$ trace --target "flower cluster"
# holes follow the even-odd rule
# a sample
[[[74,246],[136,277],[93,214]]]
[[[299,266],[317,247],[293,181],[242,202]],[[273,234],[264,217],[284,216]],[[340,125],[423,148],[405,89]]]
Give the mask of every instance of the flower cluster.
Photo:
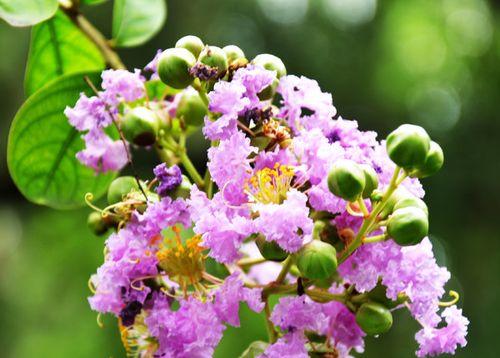
[[[162,161],[148,181],[122,176],[110,185],[108,196],[110,206],[102,210],[98,220],[89,221],[97,233],[114,230],[106,242],[104,263],[89,282],[94,293],[89,299],[92,309],[117,316],[126,351],[141,357],[212,357],[227,325],[239,326],[238,306],[243,301],[255,312],[264,311],[270,341],[252,347],[259,357],[307,357],[311,354],[341,357],[365,350],[364,336],[383,334],[391,328],[393,310],[408,309],[422,327],[416,334],[419,357],[455,352],[456,347],[465,346],[468,322],[456,305],[456,292],[452,301],[442,302],[450,272],[436,263],[428,235],[428,209],[422,199],[424,192],[419,179],[437,172],[444,161],[441,149],[420,126],[403,125],[390,134],[385,141],[378,141],[374,132],[360,131],[357,123],[339,116],[329,93],[323,92],[316,81],[288,74],[280,58],[261,54],[249,62],[237,46],[206,46],[195,36],[186,36],[173,48],[159,53],[143,72],[104,71],[101,91],[89,98],[83,94],[74,107],[65,110],[71,124],[85,135],[86,148],[76,155],[81,162],[97,171],[120,170],[127,162],[129,146],[153,147]],[[187,155],[185,145],[188,135],[199,127],[210,144],[206,174],[201,176]],[[272,308],[269,297],[280,294],[278,303]],[[113,122],[122,139],[112,137]]]

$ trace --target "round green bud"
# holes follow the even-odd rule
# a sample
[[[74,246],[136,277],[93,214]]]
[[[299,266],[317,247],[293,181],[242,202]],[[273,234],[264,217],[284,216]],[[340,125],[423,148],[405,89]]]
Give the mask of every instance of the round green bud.
[[[126,139],[130,142],[140,146],[149,146],[155,143],[160,124],[160,121],[157,115],[150,109],[143,107],[136,107],[127,112],[122,119],[120,127]]]
[[[364,198],[369,198],[374,190],[378,188],[378,182],[379,184],[378,176],[376,172],[373,168],[373,167],[367,164],[362,164],[360,166],[364,173],[365,177],[365,186],[361,196]]]
[[[192,184],[187,176],[183,175],[182,174],[182,179],[181,184],[168,195],[174,199],[181,198],[185,199],[189,197],[192,186]]]
[[[383,192],[380,190],[376,189],[371,193],[370,198],[370,200],[373,202],[377,202],[381,200],[383,197]]]
[[[415,168],[414,172],[412,172],[412,177],[424,178],[432,175],[436,173],[440,170],[443,165],[444,161],[444,155],[441,147],[435,142],[431,140],[430,147],[428,152],[424,163]]]
[[[131,176],[123,176],[117,178],[112,181],[108,189],[107,196],[108,203],[111,205],[122,201],[124,196],[128,194],[133,190],[139,190],[136,179]]]
[[[281,248],[276,242],[272,241],[267,241],[263,235],[258,235],[255,240],[257,246],[262,256],[267,260],[280,262],[284,260],[289,254]]]
[[[336,272],[337,266],[336,250],[332,245],[318,240],[313,240],[300,249],[296,257],[296,264],[302,276],[306,278],[323,280],[331,276]]]
[[[237,61],[245,59],[245,55],[242,49],[237,46],[233,45],[229,45],[222,48],[225,53],[227,57],[228,63],[231,64]]]
[[[361,167],[356,163],[350,160],[339,160],[333,164],[333,165],[328,176],[327,181],[329,189],[333,194],[346,200],[352,202],[357,200],[363,192],[365,185],[365,174]]]
[[[176,116],[183,119],[185,124],[189,126],[195,126],[197,127],[203,125],[205,116],[208,114],[208,110],[207,106],[203,101],[199,95],[197,91],[190,89],[183,92],[180,100],[177,107]]]
[[[365,333],[369,335],[377,335],[385,333],[391,328],[393,321],[392,314],[386,307],[379,303],[373,302],[368,302],[361,305],[356,313],[356,322]]]
[[[421,209],[427,216],[428,214],[428,208],[424,201],[416,197],[412,196],[411,197],[407,197],[400,200],[395,205],[393,210],[395,211],[402,208],[411,207],[415,207]]]
[[[415,207],[406,207],[394,211],[393,213],[389,218],[387,226],[387,231],[390,237],[397,243],[402,246],[414,245],[420,242],[428,233],[428,229],[429,225],[428,221],[428,217],[424,211]]]
[[[98,236],[102,235],[106,233],[108,229],[108,226],[102,217],[101,213],[95,212],[91,212],[93,213],[90,213],[87,220],[87,224],[90,229],[94,234]]]
[[[189,86],[193,82],[194,78],[190,73],[190,69],[196,64],[196,57],[188,50],[184,48],[172,48],[164,51],[161,55],[158,64],[158,74],[162,82],[175,89],[183,89]]]
[[[394,163],[403,168],[413,168],[423,164],[425,160],[430,147],[430,139],[426,131],[422,127],[408,124],[404,124],[399,127],[388,135],[386,142],[386,146],[389,157]]]
[[[228,60],[225,52],[221,48],[214,46],[206,46],[202,51],[199,56],[198,60],[203,64],[208,66],[212,68],[218,68],[218,75],[228,70]]]
[[[253,64],[260,66],[267,70],[276,71],[278,79],[286,75],[287,73],[286,68],[284,64],[281,59],[276,56],[269,54],[261,54],[257,56],[252,60]]]
[[[189,51],[193,54],[196,59],[205,46],[203,42],[199,37],[192,35],[188,35],[181,38],[176,42],[175,47],[178,48],[183,48]]]
[[[394,191],[387,201],[380,214],[380,218],[385,218],[391,214],[394,210],[394,206],[400,201],[406,198],[410,198],[414,197],[410,192],[403,187],[400,186]]]

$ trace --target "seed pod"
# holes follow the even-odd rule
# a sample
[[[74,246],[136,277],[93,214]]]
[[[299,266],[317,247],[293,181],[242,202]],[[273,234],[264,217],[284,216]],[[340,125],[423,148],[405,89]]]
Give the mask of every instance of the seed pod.
[[[208,114],[208,110],[207,106],[196,91],[192,89],[187,89],[182,93],[181,98],[179,102],[177,107],[176,116],[183,119],[186,125],[191,126],[197,127],[203,125],[205,116]]]
[[[149,146],[155,143],[160,124],[160,121],[157,115],[150,109],[143,107],[137,107],[128,111],[123,118],[121,122],[121,129],[126,139],[130,142],[140,146]]]
[[[182,198],[185,199],[189,197],[192,186],[192,184],[187,176],[183,175],[182,176],[182,180],[181,184],[174,189],[169,195],[172,199]]]
[[[87,224],[90,229],[95,235],[100,236],[106,233],[108,229],[108,226],[102,217],[101,213],[95,212],[91,212],[93,213],[90,213],[87,220]]]
[[[386,143],[387,152],[390,158],[394,163],[403,168],[408,169],[414,168],[420,165],[424,164],[426,157],[430,147],[430,139],[426,131],[422,127],[408,124],[404,124],[399,127],[388,135]]]
[[[373,167],[367,164],[362,164],[360,166],[364,173],[365,177],[365,186],[361,196],[364,198],[369,198],[374,190],[377,189],[378,185],[378,176],[376,172],[373,168]]]
[[[139,190],[137,183],[135,178],[131,176],[123,176],[117,178],[113,180],[108,189],[107,195],[107,199],[110,206],[111,205],[117,203],[123,200],[123,197],[129,193],[133,190]]]
[[[267,70],[276,71],[278,79],[286,75],[287,73],[286,68],[284,64],[281,59],[276,56],[269,54],[261,54],[257,56],[252,60],[253,64],[260,66]]]
[[[229,65],[230,65],[237,61],[245,59],[245,55],[242,49],[237,46],[233,45],[228,45],[223,48],[223,50],[226,54]]]
[[[195,65],[196,59],[190,51],[184,48],[172,48],[164,51],[161,55],[158,64],[158,75],[163,82],[169,86],[178,89],[183,89],[189,86],[195,78],[190,73],[190,69]]]
[[[412,177],[424,178],[432,175],[436,173],[440,170],[443,165],[444,161],[444,155],[441,147],[435,142],[431,140],[429,152],[427,154],[425,161],[422,165],[418,166],[412,174]]]
[[[193,54],[196,59],[205,46],[203,42],[199,37],[192,35],[188,35],[181,38],[176,42],[175,47],[178,48],[183,48],[189,51]]]
[[[376,335],[385,333],[391,328],[393,321],[392,314],[386,307],[381,304],[374,302],[369,302],[362,304],[356,313],[356,322],[365,333],[369,335]]]
[[[389,218],[387,226],[387,231],[390,237],[397,243],[402,246],[408,246],[418,244],[428,233],[428,217],[424,211],[415,207],[406,207],[394,211],[393,213]]]
[[[206,46],[200,54],[198,59],[200,63],[201,63],[212,68],[216,68],[219,75],[227,71],[228,67],[228,60],[225,52],[221,48],[214,46]]]
[[[297,266],[302,276],[306,278],[323,280],[328,278],[336,272],[337,266],[336,250],[332,245],[318,240],[314,240],[307,244],[297,253],[296,260]]]
[[[394,210],[394,206],[400,201],[406,198],[410,198],[414,197],[410,192],[403,187],[399,186],[393,193],[387,201],[386,204],[382,210],[380,214],[380,218],[385,218],[391,214]]]
[[[416,197],[412,196],[411,197],[407,197],[402,199],[398,201],[394,207],[394,211],[395,211],[402,208],[409,207],[415,207],[421,209],[427,216],[428,214],[428,208],[424,201]]]
[[[267,260],[280,262],[284,260],[289,254],[281,248],[276,242],[272,241],[267,241],[263,235],[258,235],[255,240],[257,246],[262,256]]]
[[[358,164],[350,160],[339,160],[333,164],[327,179],[329,190],[335,195],[351,202],[356,201],[361,195],[365,187],[365,174]]]

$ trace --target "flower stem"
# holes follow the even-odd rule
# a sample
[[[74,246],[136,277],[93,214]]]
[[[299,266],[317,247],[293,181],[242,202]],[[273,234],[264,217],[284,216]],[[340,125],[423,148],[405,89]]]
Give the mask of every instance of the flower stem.
[[[277,339],[277,333],[273,324],[270,319],[271,312],[269,303],[267,297],[265,300],[264,312],[265,311],[266,326],[270,343],[275,343]]]
[[[203,189],[205,184],[203,179],[189,158],[185,151],[182,151],[179,156],[181,162],[184,167],[188,173],[200,189]]]
[[[293,263],[293,260],[291,255],[289,255],[285,260],[283,263],[283,266],[277,278],[274,283],[277,285],[281,284],[284,280],[290,269]]]

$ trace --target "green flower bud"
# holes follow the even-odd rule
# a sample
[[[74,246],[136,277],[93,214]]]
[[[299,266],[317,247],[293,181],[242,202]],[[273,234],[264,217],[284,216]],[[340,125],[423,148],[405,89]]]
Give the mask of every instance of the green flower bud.
[[[403,303],[408,299],[404,294],[398,295],[398,299],[394,301],[387,297],[386,292],[387,288],[379,282],[375,288],[368,292],[368,298],[372,301],[379,303],[386,307],[390,309],[394,308]]]
[[[189,86],[193,82],[194,78],[190,73],[190,69],[196,64],[196,57],[189,51],[183,48],[172,48],[164,51],[161,55],[158,64],[158,75],[163,82],[169,86],[178,89],[183,89]]]
[[[276,71],[278,80],[279,79],[287,74],[286,68],[284,64],[281,59],[276,56],[269,54],[261,54],[257,56],[252,60],[253,64],[260,66],[267,70]]]
[[[406,198],[410,198],[414,197],[410,192],[403,187],[399,186],[393,193],[389,198],[386,203],[380,214],[380,218],[385,218],[391,214],[394,210],[394,206],[400,201]]]
[[[271,261],[275,261],[279,262],[284,260],[289,254],[281,248],[276,242],[272,241],[271,242],[267,241],[263,235],[257,235],[255,241],[258,248],[262,256],[266,259]]]
[[[402,246],[414,245],[420,242],[428,233],[428,217],[424,211],[415,207],[406,207],[394,211],[390,217],[387,226],[387,231],[390,237],[397,243]]]
[[[205,116],[208,114],[208,110],[207,105],[203,101],[199,95],[195,90],[186,90],[182,95],[177,107],[176,116],[183,119],[185,124],[189,126],[195,126],[197,127],[203,125]]]
[[[413,177],[424,178],[432,175],[436,173],[440,170],[443,165],[444,161],[444,155],[441,147],[435,142],[431,140],[430,147],[429,152],[428,152],[424,163],[415,168],[411,175]]]
[[[393,321],[392,315],[390,311],[384,306],[378,303],[374,302],[368,302],[363,304],[362,304],[356,313],[356,322],[365,333],[369,335],[377,335],[385,333],[391,328]]]
[[[149,146],[155,143],[160,124],[160,121],[157,115],[150,109],[143,107],[137,107],[127,111],[121,122],[121,129],[126,139],[130,142],[140,146]]]
[[[393,210],[395,211],[402,208],[411,207],[415,207],[421,209],[427,216],[428,214],[428,208],[424,201],[416,197],[412,196],[411,197],[407,197],[400,200],[395,205]]]
[[[277,88],[279,84],[279,80],[276,78],[275,78],[272,83],[272,84],[263,89],[262,91],[258,93],[258,96],[260,100],[265,101],[263,100],[268,100],[274,97]]]
[[[350,160],[339,160],[333,164],[327,179],[329,190],[335,195],[351,202],[356,201],[362,193],[365,187],[365,173],[358,164]]]
[[[378,185],[378,176],[376,172],[373,168],[373,167],[367,164],[363,164],[359,166],[363,170],[365,177],[365,186],[361,196],[364,198],[369,198],[374,190],[377,189]]]
[[[182,176],[182,180],[181,184],[168,195],[174,199],[181,198],[185,199],[189,197],[192,186],[192,184],[187,176],[183,175]]]
[[[377,189],[373,191],[370,196],[370,200],[373,202],[377,202],[381,200],[383,196],[383,192],[380,190]]]
[[[131,176],[123,176],[119,177],[112,181],[108,189],[107,196],[108,203],[111,205],[119,202],[123,200],[123,197],[129,193],[133,190],[139,190],[137,183],[135,178]]]
[[[314,240],[307,244],[297,253],[296,260],[297,266],[303,277],[311,279],[320,279],[318,280],[326,279],[334,274],[337,268],[337,260],[335,248],[329,244],[318,240]]]
[[[228,62],[230,65],[237,61],[244,60],[246,59],[243,50],[237,46],[233,45],[229,45],[222,48],[225,53],[227,57]]]
[[[388,135],[386,143],[387,152],[390,158],[394,163],[403,168],[413,168],[424,163],[430,147],[430,139],[426,131],[422,127],[408,124],[404,124],[399,127]]]
[[[197,58],[205,46],[203,42],[199,37],[191,35],[188,35],[181,38],[176,42],[175,47],[178,48],[183,48],[189,51],[193,54],[195,58]]]
[[[219,75],[227,71],[228,67],[228,60],[225,52],[221,48],[214,46],[206,46],[202,51],[199,56],[198,60],[203,64],[212,68],[217,68]]]
[[[106,233],[108,229],[108,226],[104,220],[101,214],[97,212],[94,212],[90,213],[87,220],[87,224],[88,226],[94,234],[98,236],[102,235]]]

